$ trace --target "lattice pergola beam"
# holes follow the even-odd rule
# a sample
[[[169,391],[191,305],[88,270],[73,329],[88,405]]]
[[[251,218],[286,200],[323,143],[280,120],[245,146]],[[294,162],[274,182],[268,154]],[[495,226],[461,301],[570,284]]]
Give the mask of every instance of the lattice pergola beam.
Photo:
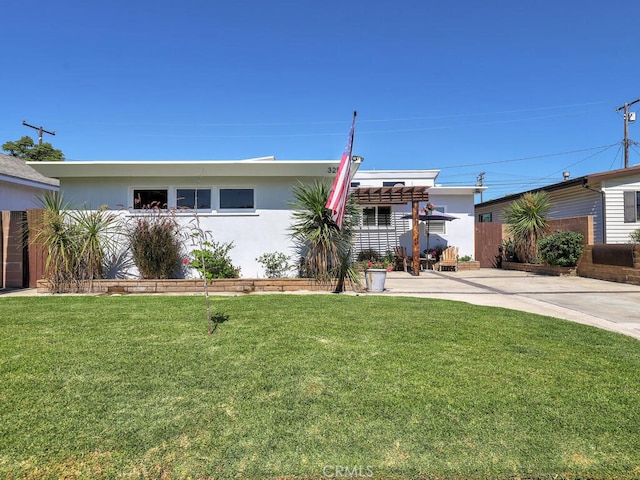
[[[392,187],[356,187],[351,189],[351,194],[355,200],[360,205],[400,204],[405,204],[409,202],[425,202],[429,200],[428,191],[429,187],[421,186],[394,186]]]
[[[419,275],[419,271],[420,265],[419,260],[420,256],[419,245],[419,202],[425,202],[429,200],[428,187],[422,186],[394,186],[392,187],[358,187],[352,188],[351,193],[357,203],[362,206],[371,205],[405,204],[410,202],[412,207],[412,212],[413,224],[412,235],[413,275]]]

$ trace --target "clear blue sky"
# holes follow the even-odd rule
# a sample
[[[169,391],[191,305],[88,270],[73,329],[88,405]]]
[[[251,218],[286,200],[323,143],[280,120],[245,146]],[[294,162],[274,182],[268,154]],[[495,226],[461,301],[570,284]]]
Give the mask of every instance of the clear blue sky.
[[[353,110],[359,111],[353,153],[365,157],[364,169],[441,169],[439,180],[443,185],[474,185],[479,172],[485,172],[485,200],[562,180],[564,169],[573,177],[622,167],[623,120],[615,108],[640,97],[639,27],[640,1],[540,0],[533,2],[460,0],[456,2],[356,0],[291,1],[237,0],[130,0],[90,1],[10,0],[3,2],[0,36],[3,54],[1,142],[37,133],[21,124],[23,120],[57,133],[46,138],[70,160],[217,160],[272,156],[282,160],[338,159],[344,148]],[[640,146],[630,150],[630,165],[640,163]],[[640,122],[630,125],[630,138],[640,140]]]

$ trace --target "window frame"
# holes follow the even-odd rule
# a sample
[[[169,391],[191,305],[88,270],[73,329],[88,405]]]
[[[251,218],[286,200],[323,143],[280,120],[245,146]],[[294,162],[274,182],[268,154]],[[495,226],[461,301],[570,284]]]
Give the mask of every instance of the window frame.
[[[213,186],[176,186],[174,190],[175,205],[176,209],[180,212],[191,212],[195,211],[202,212],[210,212],[214,209],[213,199],[214,201]],[[180,206],[179,203],[180,196],[179,193],[180,190],[191,190],[195,192],[204,191],[209,192],[209,206],[202,207],[198,208],[186,206]],[[194,195],[194,202],[198,195],[197,192],[195,197]]]
[[[624,190],[623,193],[623,219],[624,223],[637,223],[640,219],[640,191],[636,190]]]
[[[361,226],[364,228],[392,228],[392,207],[389,205],[369,205],[362,207],[361,219]],[[368,209],[373,209],[373,223],[369,223],[364,220],[367,218],[371,218],[366,216],[364,211]],[[388,215],[383,213],[382,215],[380,212],[380,208],[390,209]],[[381,223],[380,219],[385,217],[389,220],[385,223]]]
[[[217,187],[217,194],[218,206],[217,210],[222,213],[252,213],[256,211],[256,188],[253,186],[226,186],[222,187]],[[252,207],[223,207],[222,198],[222,192],[229,190],[246,190],[251,191],[252,195]]]
[[[155,186],[151,187],[139,186],[135,186],[130,188],[129,193],[129,198],[131,202],[130,210],[139,211],[150,210],[156,208],[163,210],[167,210],[171,207],[170,202],[170,193],[171,189],[167,186]],[[165,203],[158,207],[145,207],[143,203],[138,207],[135,200],[136,196],[136,192],[140,192],[141,191],[156,192],[165,191],[166,199]]]

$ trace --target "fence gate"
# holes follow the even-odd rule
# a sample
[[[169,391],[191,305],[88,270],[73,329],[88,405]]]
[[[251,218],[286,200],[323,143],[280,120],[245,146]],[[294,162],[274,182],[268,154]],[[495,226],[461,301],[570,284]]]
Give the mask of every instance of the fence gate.
[[[503,224],[495,222],[477,222],[475,225],[475,259],[480,262],[480,268],[490,268],[496,266],[496,257],[498,254],[498,250],[502,241],[502,232]]]

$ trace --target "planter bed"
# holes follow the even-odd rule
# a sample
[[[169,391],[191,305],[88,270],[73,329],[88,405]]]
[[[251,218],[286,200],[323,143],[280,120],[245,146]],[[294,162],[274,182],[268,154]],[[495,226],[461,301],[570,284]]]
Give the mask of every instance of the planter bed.
[[[110,279],[95,280],[91,291],[87,283],[78,293],[111,293],[130,294],[135,293],[139,294],[170,293],[204,293],[204,288],[202,280],[190,279],[145,280],[137,279],[126,280]],[[279,279],[215,279],[209,283],[209,293],[241,293],[264,292],[311,291],[330,291],[333,286],[312,279],[294,278],[283,278]],[[48,280],[37,280],[37,292],[41,294],[50,293]]]
[[[538,274],[555,276],[576,275],[577,267],[565,267],[553,266],[542,264],[520,263],[503,261],[502,268],[506,270],[513,270],[529,272]]]

